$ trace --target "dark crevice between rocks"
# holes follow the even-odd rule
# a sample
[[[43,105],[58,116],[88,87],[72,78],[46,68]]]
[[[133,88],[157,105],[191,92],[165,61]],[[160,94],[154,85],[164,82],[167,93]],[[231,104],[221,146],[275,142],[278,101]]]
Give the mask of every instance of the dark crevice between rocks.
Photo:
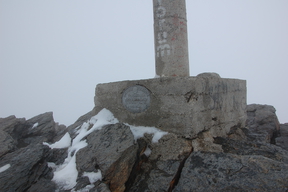
[[[181,176],[182,170],[188,157],[190,156],[193,151],[193,147],[192,147],[190,152],[186,155],[185,156],[183,160],[181,161],[177,171],[174,177],[170,183],[170,185],[167,192],[172,192],[173,190],[177,185]]]
[[[137,153],[136,161],[135,162],[128,179],[125,184],[125,191],[123,192],[129,192],[134,183],[135,180],[138,174],[141,173],[141,165],[145,162],[147,162],[148,158],[144,153],[147,147],[147,143],[142,139],[138,139],[137,142],[139,146]]]
[[[280,131],[278,130],[274,131],[273,130],[273,134],[271,138],[270,139],[270,144],[274,144],[275,146],[276,142],[276,138],[280,136],[281,136],[280,133]]]

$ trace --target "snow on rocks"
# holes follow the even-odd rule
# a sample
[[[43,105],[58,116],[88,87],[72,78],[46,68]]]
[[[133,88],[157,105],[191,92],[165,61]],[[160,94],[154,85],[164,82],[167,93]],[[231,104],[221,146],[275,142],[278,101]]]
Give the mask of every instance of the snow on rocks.
[[[115,124],[119,122],[110,111],[106,109],[103,109],[96,115],[92,117],[86,122],[85,122],[80,126],[76,128],[76,137],[72,140],[68,132],[58,141],[53,144],[43,143],[43,144],[48,146],[52,149],[57,148],[68,148],[68,155],[63,164],[59,165],[49,164],[53,168],[54,172],[54,176],[52,180],[57,184],[60,189],[68,190],[74,188],[77,183],[77,179],[79,174],[77,169],[76,156],[77,152],[81,149],[85,148],[88,144],[86,140],[82,140],[88,135],[97,130],[101,130],[104,125],[111,124]],[[135,140],[136,140],[144,136],[144,133],[153,134],[152,142],[155,143],[164,135],[168,133],[152,127],[139,127],[128,125],[133,135]],[[88,177],[91,184],[95,183],[98,180],[102,180],[102,174],[100,170],[97,172],[85,172],[81,175]],[[147,151],[147,155],[151,153],[151,151]]]
[[[0,168],[0,173],[4,172],[5,171],[11,167],[11,165],[9,164],[7,164],[1,167]]]
[[[66,148],[70,146],[71,144],[71,138],[69,134],[70,133],[66,133],[61,139],[53,144],[51,144],[51,145],[45,142],[43,142],[43,144],[48,146],[52,149],[57,148],[55,149],[60,148]]]
[[[84,178],[85,176],[89,178],[90,183],[92,184],[99,180],[102,180],[102,176],[101,171],[96,172],[98,173],[92,172],[84,172],[83,174]]]
[[[149,134],[153,134],[152,143],[157,143],[159,139],[160,139],[165,135],[169,133],[167,132],[165,132],[158,129],[154,127],[135,126],[134,126],[127,124],[126,125],[130,127],[130,129],[134,136],[135,141],[136,140],[142,137],[144,137],[145,132],[146,133]]]
[[[67,133],[57,142],[53,144],[44,143],[42,144],[47,145],[51,148],[64,148],[68,147],[68,155],[63,164],[55,168],[53,180],[61,189],[68,190],[73,188],[77,183],[76,181],[78,176],[78,172],[76,166],[76,155],[79,150],[87,146],[87,141],[82,139],[97,129],[101,129],[103,125],[117,123],[118,121],[111,112],[106,109],[102,109],[98,114],[94,116],[87,122],[83,123],[81,127],[78,126],[77,135],[72,142],[69,133]],[[101,181],[101,172],[99,171],[96,176],[90,174],[91,180],[95,182],[95,178]]]
[[[36,127],[40,124],[38,122],[34,124],[33,125],[31,129],[37,128]]]

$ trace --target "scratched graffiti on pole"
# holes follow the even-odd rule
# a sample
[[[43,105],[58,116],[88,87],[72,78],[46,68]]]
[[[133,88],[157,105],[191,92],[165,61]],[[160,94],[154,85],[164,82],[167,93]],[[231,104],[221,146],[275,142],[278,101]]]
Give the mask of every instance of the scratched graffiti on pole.
[[[168,76],[172,77],[177,76],[189,76],[189,70],[188,47],[187,30],[186,9],[186,5],[185,0],[153,0],[154,24],[154,31],[155,53],[155,59],[156,75],[162,77]]]
[[[162,0],[158,0],[158,6],[157,10],[156,15],[158,18],[158,22],[159,30],[157,39],[159,44],[156,49],[157,51],[157,57],[162,57],[166,54],[169,55],[171,54],[170,49],[171,48],[169,44],[167,42],[167,33],[163,28],[163,24],[165,23],[165,19],[164,17],[166,13],[166,9],[162,6]]]

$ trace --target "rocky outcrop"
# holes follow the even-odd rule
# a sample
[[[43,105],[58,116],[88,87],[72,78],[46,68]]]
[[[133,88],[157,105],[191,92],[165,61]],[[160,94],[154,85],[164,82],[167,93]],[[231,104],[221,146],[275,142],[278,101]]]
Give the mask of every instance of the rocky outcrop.
[[[284,149],[288,150],[288,123],[284,124],[281,124],[280,127],[280,132],[279,137],[278,137],[275,139],[276,143],[276,145],[282,147]]]
[[[42,142],[54,142],[56,138],[61,138],[65,132],[65,126],[55,123],[51,111],[37,116],[28,120],[23,118],[19,119],[14,116],[10,116],[6,118],[0,118],[0,143],[1,141],[0,150],[0,187],[1,191],[10,192],[15,192],[27,191],[32,192],[41,191],[46,192],[55,191],[56,187],[55,183],[51,181],[53,177],[52,169],[48,167],[48,160],[50,160],[53,154],[49,147],[43,145]],[[64,152],[60,154],[63,156]]]
[[[104,122],[101,116],[95,116],[90,112],[81,117],[72,125],[67,128],[54,122],[52,113],[45,113],[28,120],[19,119],[14,116],[0,119],[0,191],[23,191],[32,192],[41,191],[48,192],[52,191],[105,192],[117,192],[166,191],[170,192],[203,191],[288,191],[288,167],[288,124],[279,124],[274,108],[270,105],[247,105],[247,123],[246,128],[240,125],[231,127],[227,136],[216,137],[208,131],[200,132],[194,139],[182,137],[178,134],[159,132],[156,128],[138,127],[133,127],[129,125],[117,122],[111,115]],[[66,188],[61,188],[65,183],[58,184],[54,174],[61,169],[74,169],[76,171],[61,175],[65,179],[69,179],[72,173],[75,183]],[[69,145],[63,145],[65,138]]]
[[[125,184],[127,181],[137,156],[138,146],[134,141],[134,137],[128,126],[119,123],[105,126],[101,129],[93,132],[87,136],[87,140],[88,146],[80,150],[77,154],[76,163],[77,161],[77,169],[80,175],[84,172],[97,172],[97,168],[101,170],[103,178],[105,178],[105,183],[109,186],[112,191],[125,191]]]
[[[0,167],[9,166],[7,170],[0,173],[0,187],[1,191],[11,192],[18,191],[36,191],[40,187],[44,189],[40,191],[48,191],[55,190],[55,184],[51,180],[53,176],[52,172],[47,165],[46,157],[48,156],[49,148],[40,144],[37,145],[30,145],[26,147],[20,149],[1,157],[0,162]],[[45,188],[39,183],[45,183]],[[38,187],[34,187],[33,185],[37,185]]]
[[[174,191],[176,192],[203,191],[244,191],[281,191],[285,192],[288,188],[287,184],[288,174],[288,164],[283,162],[274,160],[260,155],[236,155],[228,153],[217,153],[200,151],[192,154],[189,157],[186,162],[182,172],[180,181]]]
[[[277,117],[275,113],[276,111],[274,107],[273,106],[265,105],[253,104],[247,106],[247,127],[249,127],[249,131],[248,136],[254,140],[258,142],[264,142],[271,143],[275,144],[275,138],[280,135],[279,134],[280,128],[280,124]]]

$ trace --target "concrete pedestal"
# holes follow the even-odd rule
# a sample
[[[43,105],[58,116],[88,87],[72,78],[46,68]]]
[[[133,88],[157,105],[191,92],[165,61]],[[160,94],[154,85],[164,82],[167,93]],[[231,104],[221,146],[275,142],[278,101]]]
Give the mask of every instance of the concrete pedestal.
[[[94,113],[96,113],[105,108],[111,111],[119,121],[133,125],[142,126],[153,126],[167,132],[171,132],[187,138],[192,138],[196,137],[198,133],[209,130],[212,136],[226,136],[232,126],[245,126],[246,116],[246,80],[228,79],[220,78],[219,74],[211,73],[200,74],[196,77],[172,77],[130,81],[125,81],[101,84],[97,85],[96,89]]]

